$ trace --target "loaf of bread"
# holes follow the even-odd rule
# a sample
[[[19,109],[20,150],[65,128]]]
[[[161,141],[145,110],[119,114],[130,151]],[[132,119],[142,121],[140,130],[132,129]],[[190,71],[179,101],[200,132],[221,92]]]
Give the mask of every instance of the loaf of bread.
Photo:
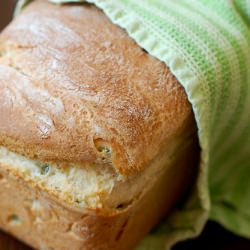
[[[70,250],[126,250],[133,249],[142,238],[167,215],[190,185],[195,175],[198,150],[195,124],[191,107],[183,89],[166,65],[149,55],[130,38],[125,31],[110,22],[100,9],[88,4],[70,4],[59,6],[51,4],[44,0],[38,0],[31,3],[0,35],[0,228],[37,249]]]

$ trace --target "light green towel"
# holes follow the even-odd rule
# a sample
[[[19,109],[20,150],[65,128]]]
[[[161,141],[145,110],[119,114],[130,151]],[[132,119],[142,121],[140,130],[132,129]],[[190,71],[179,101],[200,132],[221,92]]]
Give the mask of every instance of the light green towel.
[[[202,150],[200,167],[198,179],[192,194],[189,199],[181,210],[177,210],[156,230],[145,238],[138,246],[136,250],[158,250],[167,249],[176,242],[199,234],[208,218],[218,221],[230,230],[243,236],[250,237],[250,0],[92,0],[86,1],[99,6],[114,23],[126,29],[129,34],[137,43],[151,54],[166,63],[184,87],[189,99],[192,104],[199,130],[199,139]],[[56,3],[69,2],[85,2],[78,0],[72,1],[52,0]]]

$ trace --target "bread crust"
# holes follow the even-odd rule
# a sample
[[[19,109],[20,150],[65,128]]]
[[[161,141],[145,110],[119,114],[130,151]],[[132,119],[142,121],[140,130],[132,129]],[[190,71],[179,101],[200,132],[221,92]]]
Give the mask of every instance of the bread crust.
[[[90,163],[103,165],[110,164],[120,173],[124,175],[131,175],[141,172],[175,136],[179,129],[192,114],[191,108],[183,89],[175,78],[164,64],[146,53],[120,28],[110,22],[103,12],[91,5],[85,4],[77,4],[60,6],[52,5],[46,1],[38,0],[30,4],[4,31],[0,36],[0,144],[8,148],[12,151],[33,159],[38,159],[45,162],[54,162],[63,164],[76,163],[81,166],[85,163]]]

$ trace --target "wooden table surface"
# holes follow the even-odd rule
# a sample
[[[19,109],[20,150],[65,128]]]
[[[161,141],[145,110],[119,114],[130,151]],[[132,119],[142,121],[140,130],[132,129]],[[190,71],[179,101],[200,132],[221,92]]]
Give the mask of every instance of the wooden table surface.
[[[196,249],[203,250],[250,250],[250,241],[236,236],[228,232],[221,227],[215,223],[209,222],[205,228],[201,236],[194,240],[187,241],[179,244],[175,246],[173,250],[187,250],[191,249],[192,250]],[[12,237],[0,231],[0,250],[32,250]],[[11,14],[13,11],[14,5],[16,1],[14,0],[0,0],[0,30],[8,23],[11,18]]]

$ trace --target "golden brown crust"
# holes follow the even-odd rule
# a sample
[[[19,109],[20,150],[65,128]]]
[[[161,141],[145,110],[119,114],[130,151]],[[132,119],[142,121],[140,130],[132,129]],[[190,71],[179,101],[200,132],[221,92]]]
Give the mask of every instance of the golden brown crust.
[[[111,162],[119,172],[126,175],[135,173],[143,169],[175,135],[186,119],[191,116],[191,109],[183,89],[164,64],[144,52],[123,30],[111,23],[105,15],[95,7],[86,4],[78,5],[55,6],[44,1],[35,1],[26,8],[22,14],[7,27],[0,37],[0,117],[4,117],[0,122],[0,145],[6,146],[11,150],[29,157],[45,161],[84,163],[96,163]]]

